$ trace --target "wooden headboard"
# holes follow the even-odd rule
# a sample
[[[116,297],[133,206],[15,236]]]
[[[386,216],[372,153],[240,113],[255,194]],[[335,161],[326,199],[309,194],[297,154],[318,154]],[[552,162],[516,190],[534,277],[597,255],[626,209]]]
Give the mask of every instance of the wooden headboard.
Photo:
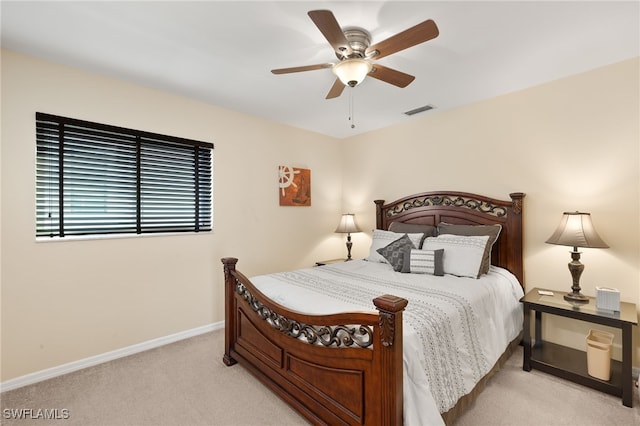
[[[524,193],[510,193],[510,201],[497,200],[480,195],[462,192],[439,191],[416,194],[402,198],[387,204],[382,200],[375,200],[376,208],[376,225],[377,229],[387,230],[392,222],[396,221],[413,224],[431,225],[435,226],[439,223],[483,225],[500,224],[502,228],[498,241],[494,244],[491,259],[493,264],[507,269],[517,277],[524,289],[523,246],[523,203]]]

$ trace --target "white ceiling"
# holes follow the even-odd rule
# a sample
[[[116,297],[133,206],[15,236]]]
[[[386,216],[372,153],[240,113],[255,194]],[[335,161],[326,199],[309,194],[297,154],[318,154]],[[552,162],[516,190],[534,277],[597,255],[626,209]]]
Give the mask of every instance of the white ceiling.
[[[340,138],[377,129],[603,66],[640,55],[640,2],[584,1],[557,2],[415,1],[352,1],[330,2],[294,1],[261,1],[59,2],[1,1],[2,47],[205,101],[209,103]],[[356,26],[369,30],[374,44],[429,18],[439,26],[440,37],[381,59],[380,64],[417,76],[404,90],[369,77],[354,89],[346,88],[340,98],[324,100],[335,78],[330,69],[274,76],[271,69],[336,61],[335,53],[306,13],[315,9],[331,9],[342,27]],[[403,112],[428,104],[438,109],[410,117]],[[354,129],[349,121],[350,100],[353,106]]]

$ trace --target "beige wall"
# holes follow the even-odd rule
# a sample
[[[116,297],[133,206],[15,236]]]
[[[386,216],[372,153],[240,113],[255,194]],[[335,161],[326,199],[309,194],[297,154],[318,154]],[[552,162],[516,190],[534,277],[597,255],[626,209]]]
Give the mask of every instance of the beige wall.
[[[409,119],[405,124],[340,141],[226,110],[207,104],[4,51],[2,55],[2,211],[2,370],[1,381],[185,330],[223,320],[221,256],[239,256],[239,268],[248,275],[308,266],[317,260],[342,256],[345,240],[333,233],[341,211],[354,211],[363,230],[374,228],[373,198],[393,199],[410,193],[440,189],[464,190],[504,198],[512,191],[525,191],[525,268],[527,288],[538,286],[566,291],[570,286],[568,248],[544,244],[565,210],[590,210],[599,233],[612,248],[608,250],[584,249],[582,261],[587,265],[580,284],[589,295],[597,284],[619,287],[624,300],[640,304],[640,154],[639,150],[638,59],[451,111],[435,111]],[[55,242],[34,242],[34,188],[35,183],[34,112],[40,111],[149,131],[214,142],[214,234]],[[280,163],[312,169],[312,208],[279,208],[277,198],[277,167]],[[556,339],[579,346],[587,333],[573,325],[555,321],[544,330]],[[365,256],[369,247],[370,233],[354,234],[354,257]],[[636,362],[640,359],[638,328],[634,330]]]
[[[375,225],[370,199],[381,198],[389,201],[412,193],[440,189],[460,190],[485,194],[500,199],[508,199],[509,192],[525,192],[525,282],[527,289],[538,287],[570,291],[571,277],[567,267],[570,248],[543,243],[555,229],[563,212],[577,210],[590,212],[598,233],[610,245],[610,249],[584,249],[581,260],[586,266],[580,281],[584,294],[595,295],[595,286],[611,286],[620,289],[622,300],[640,305],[640,159],[639,62],[637,58],[628,61],[450,111],[432,111],[400,125],[352,138],[347,145],[351,166],[344,170],[345,199],[353,204],[353,210],[368,229]],[[545,325],[544,336],[571,346],[584,348],[589,325],[564,321],[548,321]],[[367,236],[357,233],[354,237],[354,255],[366,256]],[[640,327],[634,327],[635,365],[640,365]],[[616,333],[614,345],[620,345],[620,334]],[[619,347],[614,347],[614,356],[619,357]]]
[[[341,214],[342,175],[337,140],[198,102],[4,51],[2,55],[2,351],[2,381],[160,337],[223,320],[222,274],[221,256],[239,257],[239,266],[247,275],[310,266],[317,260],[335,257],[344,240],[333,232]],[[35,242],[35,111],[206,141],[214,142],[214,233],[198,235],[158,236],[117,239],[52,242]],[[279,207],[278,202],[278,165],[311,168],[312,207]]]

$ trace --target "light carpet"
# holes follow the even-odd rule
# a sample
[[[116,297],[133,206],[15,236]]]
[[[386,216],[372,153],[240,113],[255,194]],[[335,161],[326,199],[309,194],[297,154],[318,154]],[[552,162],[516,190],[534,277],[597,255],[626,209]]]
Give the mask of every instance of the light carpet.
[[[306,421],[240,366],[227,367],[222,363],[224,330],[218,330],[158,348],[0,394],[2,410],[0,424],[8,426],[47,425],[69,426],[74,425],[94,426],[159,425],[219,425],[224,426],[265,425],[306,425]],[[537,371],[526,372],[522,370],[522,347],[518,348],[506,364],[488,383],[486,388],[466,413],[457,421],[456,426],[544,425],[640,425],[640,402],[636,388],[633,408],[624,407],[619,398],[598,392]],[[34,417],[40,409],[56,410],[59,419],[47,420],[40,418],[16,419],[11,415],[21,411]]]

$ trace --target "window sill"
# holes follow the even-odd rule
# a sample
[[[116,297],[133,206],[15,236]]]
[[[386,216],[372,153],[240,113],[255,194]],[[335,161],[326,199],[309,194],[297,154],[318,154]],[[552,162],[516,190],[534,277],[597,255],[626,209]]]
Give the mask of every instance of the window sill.
[[[134,234],[114,234],[92,235],[69,236],[63,237],[36,237],[35,239],[36,243],[49,243],[73,241],[101,240],[112,239],[144,238],[155,237],[182,236],[212,235],[213,231],[205,231],[201,232],[176,232],[156,233]]]

